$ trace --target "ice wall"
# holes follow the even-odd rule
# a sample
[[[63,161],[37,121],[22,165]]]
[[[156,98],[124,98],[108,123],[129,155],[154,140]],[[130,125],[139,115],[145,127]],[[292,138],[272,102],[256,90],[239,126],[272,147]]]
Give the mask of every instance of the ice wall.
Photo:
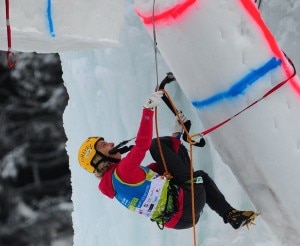
[[[101,135],[117,142],[133,136],[139,121],[140,108],[146,96],[154,89],[156,79],[152,42],[132,8],[132,1],[127,2],[126,11],[124,1],[37,1],[10,1],[10,22],[12,29],[12,48],[17,51],[60,52],[64,74],[64,79],[70,98],[64,117],[65,130],[68,138],[67,149],[69,154],[72,179],[74,211],[73,218],[75,232],[74,245],[83,245],[192,245],[192,234],[190,230],[178,232],[166,230],[162,232],[151,223],[143,218],[130,214],[115,203],[101,196],[97,190],[97,180],[80,168],[77,163],[77,149],[83,139],[90,135]],[[299,215],[297,211],[299,187],[297,178],[299,157],[299,98],[294,86],[286,85],[272,97],[252,108],[219,131],[207,136],[208,146],[195,153],[195,168],[202,168],[210,173],[233,206],[244,209],[255,208],[264,213],[257,220],[257,225],[249,231],[245,230],[234,231],[228,225],[224,225],[219,217],[206,208],[197,228],[197,233],[199,245],[273,245],[298,245],[297,239]],[[208,109],[212,112],[208,118],[191,108],[191,102],[186,97],[189,86],[183,87],[183,77],[189,74],[195,79],[194,71],[206,66],[205,73],[212,74],[229,64],[232,58],[236,58],[235,53],[216,67],[213,61],[219,55],[212,46],[218,44],[219,39],[213,40],[204,35],[200,38],[207,42],[206,57],[192,70],[190,61],[180,63],[179,51],[197,53],[192,48],[194,44],[191,39],[186,45],[178,45],[178,40],[185,40],[185,36],[167,38],[165,42],[174,54],[174,60],[182,70],[173,69],[180,85],[168,86],[172,96],[178,105],[194,123],[192,130],[198,132],[215,122],[217,118],[241,106],[240,101],[232,106],[230,102],[223,111],[223,105]],[[268,24],[275,29],[279,26],[280,30],[275,32],[285,51],[291,56],[299,69],[299,36],[298,1],[264,0],[261,11],[266,11]],[[159,117],[161,134],[169,134],[173,115],[162,105]],[[159,55],[158,66],[160,79],[174,67],[162,49],[163,58]],[[5,18],[0,19],[0,50],[7,50]],[[242,24],[236,34],[244,30],[244,39],[236,39],[237,44],[249,45],[249,34]],[[226,28],[218,34],[227,42],[233,38]],[[176,0],[162,2],[156,1],[159,7],[172,7]],[[205,18],[199,23],[209,31],[210,23]],[[198,27],[192,26],[187,31],[197,37]],[[251,98],[247,93],[247,100],[240,98],[244,103],[257,98],[255,92]],[[5,5],[3,0],[0,4],[3,18],[5,15]],[[216,20],[222,19],[223,10],[215,14]],[[251,56],[255,62],[255,57],[263,54],[252,52]],[[220,8],[228,2],[219,0]],[[148,1],[149,13],[153,2]],[[231,167],[235,175],[229,170],[227,164]],[[275,24],[274,19],[279,21],[280,25]],[[280,240],[274,239],[279,234]],[[145,237],[152,239],[145,242]],[[119,48],[102,48],[115,46]],[[163,40],[159,40],[159,48]],[[273,233],[265,224],[272,228]],[[124,12],[127,16],[124,22]],[[200,118],[205,125],[201,125]],[[49,21],[52,20],[52,29]],[[237,65],[241,65],[239,59]],[[245,189],[241,189],[241,183]],[[198,1],[204,3],[209,1]]]
[[[70,50],[79,50],[104,47],[110,47],[118,45],[119,35],[124,17],[124,1],[96,0],[83,1],[79,0],[66,0],[62,1],[58,0],[48,0],[42,1],[28,0],[24,1],[20,0],[9,1],[8,7],[3,0],[0,3],[1,16],[0,21],[0,50],[7,50],[5,9],[9,7],[12,42],[12,49],[16,51],[30,52],[34,51],[42,53],[60,52]]]
[[[294,70],[285,58],[272,34],[264,23],[254,2],[245,0],[235,1],[210,0],[206,1],[173,1],[169,3],[158,1],[154,9],[148,1],[136,0],[136,10],[150,35],[153,35],[153,26],[155,25],[156,42],[162,55],[173,72],[185,94],[197,110],[197,114],[203,123],[205,130],[215,127],[220,123],[229,119],[255,102],[259,102],[220,128],[210,133],[211,140],[224,162],[228,164],[249,195],[256,207],[260,211],[270,227],[283,240],[290,240],[290,244],[299,244],[300,223],[296,218],[300,218],[300,200],[291,194],[300,192],[298,174],[300,155],[300,83],[297,76],[293,76]],[[275,87],[286,80],[290,81],[271,94]],[[266,204],[266,199],[272,203]],[[264,100],[260,101],[266,95]]]

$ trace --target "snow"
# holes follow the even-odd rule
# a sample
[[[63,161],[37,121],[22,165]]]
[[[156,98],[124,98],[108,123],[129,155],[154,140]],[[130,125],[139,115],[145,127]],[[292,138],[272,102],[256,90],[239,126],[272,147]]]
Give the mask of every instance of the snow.
[[[63,77],[70,99],[64,115],[64,126],[68,140],[66,146],[69,155],[73,193],[72,198],[74,206],[73,218],[74,232],[74,245],[156,245],[193,245],[192,229],[180,231],[168,230],[160,231],[154,223],[123,208],[116,202],[101,195],[97,188],[98,180],[78,166],[77,151],[83,140],[89,136],[98,135],[116,143],[135,136],[143,103],[148,95],[152,93],[156,85],[155,58],[150,26],[145,28],[134,10],[134,4],[130,0],[125,7],[116,1],[93,1],[94,5],[77,0],[68,5],[66,1],[52,1],[52,9],[55,38],[50,35],[46,18],[46,5],[26,2],[26,6],[19,1],[11,1],[12,46],[16,51],[59,52],[62,61]],[[206,136],[208,143],[206,147],[194,150],[194,164],[196,169],[203,169],[211,175],[230,203],[238,209],[256,209],[262,212],[251,229],[234,230],[206,206],[197,227],[197,245],[205,246],[228,245],[246,245],[264,246],[299,245],[299,199],[296,194],[300,191],[298,178],[300,151],[300,113],[300,95],[290,85],[286,85],[216,131]],[[260,48],[263,38],[257,35],[253,26],[249,26],[240,11],[232,11],[235,7],[234,1],[209,1],[198,1],[207,9],[215,12],[212,19],[205,10],[202,15],[195,14],[191,21],[199,20],[199,30],[195,33],[195,26],[185,26],[186,22],[180,23],[180,27],[174,31],[173,25],[157,26],[158,45],[162,53],[158,55],[158,69],[159,81],[172,69],[178,81],[166,88],[177,105],[193,123],[192,132],[200,132],[233,114],[259,97],[285,75],[279,70],[267,76],[265,86],[256,85],[252,91],[248,90],[237,99],[225,101],[201,111],[191,106],[191,101],[207,97],[217,92],[226,90],[232,82],[244,77],[248,67],[255,68],[265,61],[270,52]],[[283,49],[293,60],[297,68],[300,68],[299,40],[299,1],[265,0],[262,4],[263,15]],[[159,135],[170,134],[173,116],[163,103],[158,110]],[[6,51],[6,26],[3,17],[0,23],[0,48]],[[200,84],[196,91],[191,78],[201,76],[204,82],[207,77],[215,83],[209,84]],[[153,1],[139,1],[135,7],[142,7],[149,14]],[[192,35],[193,40],[198,40],[201,32],[208,34],[200,36],[205,45],[190,43],[187,35]],[[171,6],[178,1],[157,1],[160,8]],[[223,38],[215,37],[216,33],[208,30],[223,27],[218,34]],[[195,44],[202,51],[203,59],[196,54]],[[243,25],[238,30],[234,26],[239,19]],[[144,163],[148,163],[152,160],[148,154]],[[228,27],[220,24],[220,20],[228,23]],[[239,51],[238,47],[243,47],[244,52]],[[218,2],[220,9],[213,6]],[[0,9],[5,9],[2,1]]]

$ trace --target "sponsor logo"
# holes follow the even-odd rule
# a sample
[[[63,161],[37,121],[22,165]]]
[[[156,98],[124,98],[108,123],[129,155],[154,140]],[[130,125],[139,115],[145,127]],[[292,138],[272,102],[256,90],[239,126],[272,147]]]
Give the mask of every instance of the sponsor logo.
[[[148,212],[152,211],[152,210],[154,206],[154,204],[151,204],[148,210]]]

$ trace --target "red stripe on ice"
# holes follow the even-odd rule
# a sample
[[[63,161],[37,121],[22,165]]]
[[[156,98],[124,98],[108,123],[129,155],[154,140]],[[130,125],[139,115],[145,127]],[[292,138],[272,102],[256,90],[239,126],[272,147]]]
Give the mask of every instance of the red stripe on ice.
[[[160,10],[158,14],[150,15],[143,14],[142,12],[137,9],[136,10],[137,14],[140,16],[146,26],[152,24],[153,20],[156,22],[166,22],[170,19],[176,19],[179,17],[189,8],[197,1],[195,0],[186,0],[179,3],[165,10]]]
[[[277,57],[283,61],[282,65],[287,78],[291,77],[293,73],[294,72],[290,70],[290,65],[283,53],[279,47],[274,37],[264,22],[255,4],[250,0],[241,0],[242,4],[249,14],[260,28],[264,35],[272,51],[275,55]],[[290,83],[296,92],[300,95],[300,86],[297,82],[297,81],[296,77],[294,77],[290,79]]]

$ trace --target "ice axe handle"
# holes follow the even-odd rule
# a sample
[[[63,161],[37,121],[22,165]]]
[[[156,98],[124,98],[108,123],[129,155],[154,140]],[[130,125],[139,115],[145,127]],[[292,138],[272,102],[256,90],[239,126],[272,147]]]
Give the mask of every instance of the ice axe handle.
[[[159,89],[164,89],[165,85],[175,80],[175,78],[174,76],[170,71],[165,78],[164,78],[160,84]],[[177,115],[177,113],[173,107],[171,103],[168,98],[164,95],[163,95],[162,99],[175,116]],[[198,147],[202,147],[205,146],[206,143],[204,138],[203,137],[198,141],[200,142],[194,142],[193,145]],[[191,122],[189,119],[188,121],[184,123],[184,124],[187,131],[188,133],[191,127]],[[187,135],[184,131],[183,138],[183,140],[187,142],[188,142]]]
[[[170,71],[165,78],[164,78],[160,84],[159,89],[164,89],[165,85],[175,80],[175,77],[174,76]],[[173,108],[170,102],[166,96],[164,95],[163,95],[162,99],[169,108],[173,113],[176,117],[176,112]]]

